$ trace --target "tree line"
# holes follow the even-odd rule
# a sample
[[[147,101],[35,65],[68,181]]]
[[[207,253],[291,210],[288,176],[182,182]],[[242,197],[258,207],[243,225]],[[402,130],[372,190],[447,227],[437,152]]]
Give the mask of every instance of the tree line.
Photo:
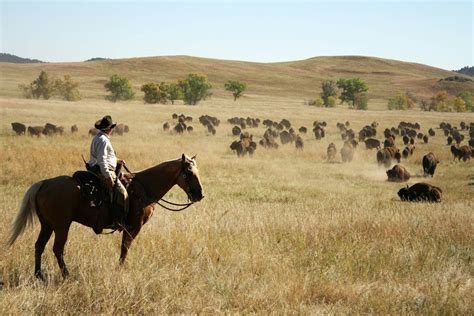
[[[195,105],[204,100],[212,95],[212,86],[208,81],[205,75],[190,73],[184,79],[169,83],[163,82],[158,83],[150,82],[142,85],[140,90],[145,93],[143,99],[145,103],[158,103],[165,104],[169,102],[173,104],[177,100],[183,100],[184,104]],[[65,75],[63,79],[51,79],[45,71],[41,71],[38,77],[29,84],[22,84],[18,86],[26,98],[45,99],[50,99],[52,96],[57,95],[68,101],[76,101],[82,99],[78,89],[79,83],[73,80],[70,75]],[[133,99],[135,95],[131,82],[125,77],[115,74],[103,85],[105,89],[109,94],[105,96],[105,99],[114,102]],[[235,101],[243,95],[246,89],[246,84],[236,80],[229,80],[224,85],[225,90],[231,92]]]

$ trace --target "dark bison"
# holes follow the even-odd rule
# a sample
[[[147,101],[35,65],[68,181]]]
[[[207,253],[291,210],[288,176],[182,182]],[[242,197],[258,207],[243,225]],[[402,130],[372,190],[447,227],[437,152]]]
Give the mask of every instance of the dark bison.
[[[408,145],[410,141],[410,138],[406,135],[404,135],[402,139],[404,144],[404,145]]]
[[[336,147],[334,143],[330,143],[328,146],[327,151],[327,158],[329,161],[334,160],[337,153],[337,151]]]
[[[12,128],[14,132],[18,135],[24,135],[26,132],[26,126],[23,124],[18,122],[15,122],[11,123]]]
[[[163,131],[167,132],[167,130],[168,132],[170,128],[170,124],[167,122],[166,121],[163,125]]]
[[[426,135],[424,135],[423,138],[423,140],[425,144],[428,143],[429,139],[430,138]]]
[[[43,126],[29,126],[27,130],[30,136],[35,136],[39,137],[43,132],[44,128]]]
[[[405,167],[401,166],[400,164],[396,164],[393,168],[386,171],[387,177],[388,177],[388,181],[397,182],[405,182],[409,180],[410,178],[410,174]]]
[[[298,129],[299,133],[306,134],[307,132],[307,128],[303,126],[302,126]]]
[[[77,133],[78,132],[78,128],[77,125],[72,125],[71,128],[71,133]]]
[[[193,126],[190,126],[190,125],[186,127],[187,132],[191,133],[192,131],[193,133]]]
[[[350,141],[346,141],[340,151],[342,160],[344,162],[348,162],[352,161],[354,154],[354,148]]]
[[[425,177],[426,176],[431,175],[431,177],[433,177],[438,163],[439,163],[439,161],[435,155],[431,152],[430,152],[424,156],[422,160],[422,163]]]
[[[186,124],[182,122],[178,122],[175,126],[174,128],[173,128],[176,133],[181,134],[185,131],[187,126],[186,125]]]
[[[384,148],[390,147],[394,147],[395,145],[395,139],[391,136],[389,136],[389,137],[385,139],[384,144]]]
[[[435,130],[434,132],[433,128],[430,128],[428,132],[430,136],[433,136],[431,137],[435,136]]]
[[[470,159],[472,155],[472,149],[470,146],[466,145],[460,146],[456,144],[451,146],[451,151],[455,160],[456,159],[466,161]]]
[[[437,202],[441,202],[442,194],[442,190],[438,187],[431,185],[427,183],[417,183],[409,187],[403,188],[398,191],[398,195],[402,201],[418,201]]]
[[[234,126],[232,129],[232,134],[235,136],[239,136],[241,133],[241,128],[238,126]]]
[[[240,140],[232,142],[230,146],[230,150],[236,151],[238,157],[241,157],[245,155],[245,154],[249,154],[249,156],[252,156],[257,146],[257,144],[252,140],[253,136],[246,133],[240,135]]]
[[[282,131],[279,136],[280,136],[280,140],[283,145],[288,143],[293,142],[293,138],[291,134],[287,131]]]
[[[366,147],[366,149],[376,149],[380,148],[380,141],[376,139],[371,138],[364,140]]]

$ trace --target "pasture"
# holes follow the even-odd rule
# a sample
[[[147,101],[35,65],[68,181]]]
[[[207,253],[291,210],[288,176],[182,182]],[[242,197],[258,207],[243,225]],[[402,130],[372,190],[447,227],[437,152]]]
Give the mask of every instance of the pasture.
[[[230,99],[213,98],[196,106],[173,105],[146,105],[139,101],[115,104],[99,100],[85,100],[78,102],[31,100],[2,97],[0,101],[0,194],[0,241],[6,241],[9,228],[25,191],[35,181],[59,175],[69,175],[83,167],[81,154],[88,158],[91,137],[86,134],[94,122],[109,113],[115,121],[129,125],[131,131],[123,136],[113,136],[112,142],[119,158],[125,159],[130,170],[140,170],[185,154],[196,155],[206,198],[181,213],[168,212],[157,206],[150,222],[145,225],[130,249],[126,264],[120,268],[118,263],[121,234],[95,235],[92,229],[76,224],[72,224],[64,257],[72,276],[63,282],[49,241],[43,256],[43,269],[48,279],[45,284],[33,278],[34,248],[39,225],[27,230],[10,249],[1,244],[0,272],[0,313],[168,313],[267,312],[286,313],[469,314],[473,312],[474,178],[474,162],[453,162],[446,138],[437,127],[442,120],[458,126],[461,121],[474,122],[473,114],[440,113],[411,111],[356,111],[343,108],[327,109],[304,106],[301,100],[279,97],[253,96],[234,102]],[[353,162],[342,164],[339,151],[343,144],[335,123],[348,121],[355,131],[376,120],[379,124],[377,138],[382,141],[384,127],[397,126],[400,121],[419,122],[424,133],[432,126],[437,133],[426,145],[417,139],[415,154],[402,163],[412,174],[409,184],[426,181],[443,189],[443,201],[435,204],[401,202],[396,193],[405,183],[388,182],[384,168],[376,164],[376,150],[366,150],[362,144],[357,148]],[[294,145],[282,145],[276,150],[267,150],[258,145],[253,157],[238,158],[228,147],[235,138],[227,119],[235,116],[277,120],[288,118],[295,128],[308,127],[303,151],[296,151]],[[65,135],[46,137],[15,136],[9,123],[16,121],[29,125],[43,125],[48,122],[65,126]],[[172,112],[193,116],[194,132],[177,135],[162,130],[164,121],[172,122]],[[424,178],[421,159],[432,150],[441,161],[433,178]],[[222,120],[215,136],[209,135],[197,118],[205,113]],[[327,121],[326,137],[317,141],[310,131],[315,120]],[[332,141],[337,147],[336,163],[326,162],[326,148]],[[167,196],[170,200],[185,201],[185,193],[175,188]],[[248,130],[258,143],[266,129],[262,126]],[[68,131],[73,124],[78,125],[78,133],[72,134]],[[399,136],[395,143],[402,149],[402,142]]]

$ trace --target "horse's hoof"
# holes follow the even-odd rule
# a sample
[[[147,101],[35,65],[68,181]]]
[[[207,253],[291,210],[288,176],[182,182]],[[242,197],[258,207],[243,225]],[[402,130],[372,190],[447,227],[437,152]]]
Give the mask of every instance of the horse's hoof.
[[[35,277],[40,280],[44,282],[46,281],[46,279],[41,271],[36,271],[35,273]]]

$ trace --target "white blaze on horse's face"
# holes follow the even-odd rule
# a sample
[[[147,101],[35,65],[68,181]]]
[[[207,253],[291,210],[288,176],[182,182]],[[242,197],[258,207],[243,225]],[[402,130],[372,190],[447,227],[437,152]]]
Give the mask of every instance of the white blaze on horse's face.
[[[182,170],[178,179],[177,184],[187,193],[188,197],[192,202],[196,202],[201,200],[204,196],[202,191],[202,187],[199,176],[199,172],[197,167],[197,163],[195,159],[195,156],[191,158],[185,157],[183,154]]]

